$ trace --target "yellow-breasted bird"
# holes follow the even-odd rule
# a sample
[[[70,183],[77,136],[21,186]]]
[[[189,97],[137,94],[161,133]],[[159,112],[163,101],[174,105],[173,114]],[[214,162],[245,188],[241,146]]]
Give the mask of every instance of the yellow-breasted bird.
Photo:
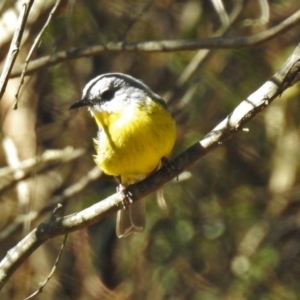
[[[176,138],[176,128],[175,123],[167,109],[164,100],[138,79],[122,73],[107,73],[93,79],[84,87],[82,99],[71,106],[70,109],[88,106],[90,113],[94,117],[99,129],[97,136],[94,140],[96,153],[94,157],[96,164],[107,174],[117,177],[123,187],[127,186],[143,179],[153,171],[159,168],[161,164],[161,160],[169,155],[174,145]],[[143,231],[145,224],[145,211],[143,201],[135,201],[127,209],[118,210],[116,230],[118,237],[124,237],[130,233]]]

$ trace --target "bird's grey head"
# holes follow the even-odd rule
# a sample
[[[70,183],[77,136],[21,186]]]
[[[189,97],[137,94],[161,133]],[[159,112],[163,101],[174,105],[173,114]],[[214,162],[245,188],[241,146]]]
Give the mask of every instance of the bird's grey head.
[[[121,73],[109,73],[98,76],[87,83],[83,90],[82,99],[71,106],[71,109],[86,106],[100,110],[105,107],[108,108],[112,105],[119,105],[120,108],[130,101],[139,104],[140,102],[150,98],[165,107],[165,103],[163,99],[152,91],[151,89],[139,80],[131,76]],[[113,101],[115,103],[108,103]]]

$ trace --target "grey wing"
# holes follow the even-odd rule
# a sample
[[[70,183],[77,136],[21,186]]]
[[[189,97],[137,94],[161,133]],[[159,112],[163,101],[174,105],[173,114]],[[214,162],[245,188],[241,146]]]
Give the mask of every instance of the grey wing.
[[[116,233],[119,238],[125,237],[131,233],[132,232],[141,232],[144,230],[145,226],[146,219],[145,218],[145,207],[144,200],[138,200],[140,201],[136,201],[129,206],[128,209],[123,209],[118,211],[117,216],[116,229]]]

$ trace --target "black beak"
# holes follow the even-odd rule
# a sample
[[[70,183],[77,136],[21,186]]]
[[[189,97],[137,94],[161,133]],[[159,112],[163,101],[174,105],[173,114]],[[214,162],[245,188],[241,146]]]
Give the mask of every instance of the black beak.
[[[89,106],[91,105],[91,101],[88,99],[85,98],[76,102],[72,105],[71,104],[70,109],[71,109],[79,108],[85,106]]]

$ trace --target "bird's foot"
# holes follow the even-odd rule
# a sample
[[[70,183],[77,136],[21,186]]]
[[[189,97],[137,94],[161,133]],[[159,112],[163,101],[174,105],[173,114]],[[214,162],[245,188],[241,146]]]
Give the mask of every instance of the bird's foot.
[[[171,160],[165,157],[162,157],[161,161],[161,165],[167,168],[168,171],[171,172],[175,170],[176,169],[176,165],[173,160]]]
[[[162,157],[161,162],[161,166],[166,167],[167,171],[170,173],[171,173],[177,169],[177,167],[174,161],[172,160],[167,159],[166,157]],[[178,180],[178,174],[177,176],[177,182]]]
[[[128,209],[128,208],[133,201],[131,196],[133,196],[126,190],[126,186],[125,186],[121,184],[120,183],[117,187],[117,192],[121,193],[122,197],[122,203],[123,209]]]

